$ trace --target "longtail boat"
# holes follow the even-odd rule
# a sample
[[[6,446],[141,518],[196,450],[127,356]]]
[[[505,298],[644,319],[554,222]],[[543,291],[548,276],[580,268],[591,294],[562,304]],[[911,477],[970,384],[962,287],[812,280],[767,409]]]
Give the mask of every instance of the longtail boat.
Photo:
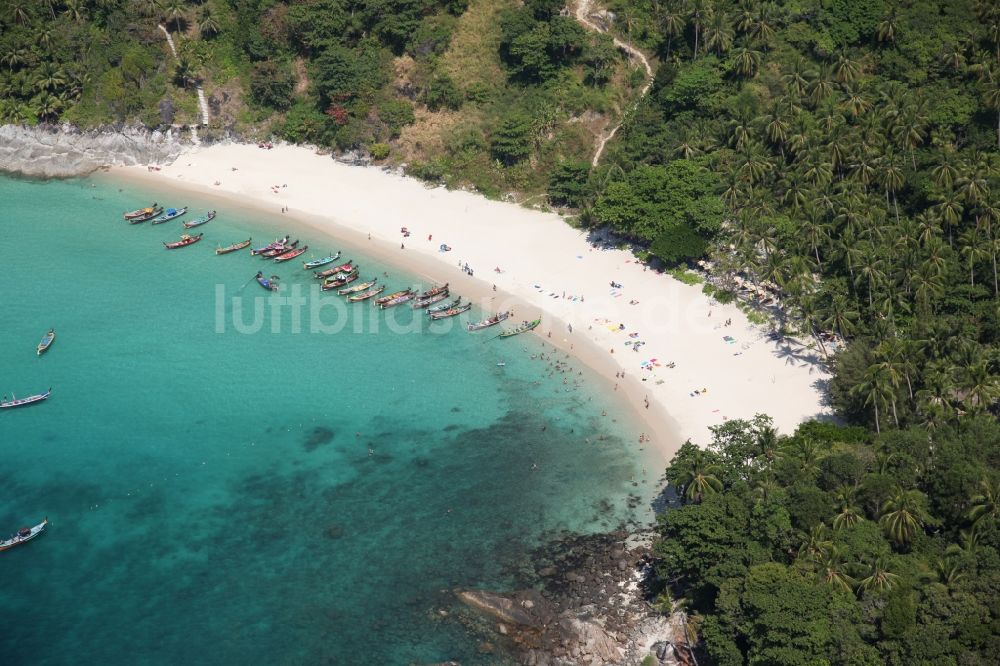
[[[481,330],[497,324],[509,318],[510,314],[508,311],[504,311],[479,322],[473,323],[469,323],[466,329],[470,332]]]
[[[467,304],[454,307],[444,311],[431,313],[429,317],[433,320],[443,319],[455,316],[463,313],[471,309],[472,305],[471,303],[467,303]]]
[[[353,268],[355,269],[345,272],[340,272],[332,275],[328,277],[323,281],[326,283],[335,282],[351,277],[358,277],[359,271],[357,267]]]
[[[128,219],[129,224],[138,224],[154,218],[163,213],[164,209],[161,207],[157,208],[149,209],[149,212],[133,217]]]
[[[379,294],[386,289],[386,285],[380,285],[382,286],[375,287],[367,291],[354,295],[348,296],[347,300],[350,302],[358,302],[363,301]]]
[[[151,219],[150,222],[154,225],[163,223],[184,215],[188,210],[187,206],[178,209],[172,208],[168,208],[160,215]]]
[[[327,269],[323,271],[314,273],[314,277],[317,279],[323,279],[344,272],[350,272],[358,270],[358,267],[353,265],[353,260],[349,260],[348,262],[332,268]]]
[[[406,289],[391,293],[387,295],[376,300],[375,302],[380,305],[401,296],[413,293],[412,289],[408,288]]]
[[[278,263],[288,261],[297,257],[304,253],[308,250],[308,246],[303,246],[303,247],[294,249],[274,257],[274,261]]]
[[[426,308],[433,304],[441,301],[448,297],[450,293],[446,290],[435,295],[417,300],[412,305],[413,309],[417,309]]]
[[[277,291],[279,287],[279,277],[274,275],[269,278],[265,277],[262,272],[258,272],[255,277],[256,281],[264,288],[269,291]]]
[[[349,287],[343,288],[338,290],[338,295],[349,295],[355,293],[364,291],[373,287],[378,282],[378,278]]]
[[[354,271],[350,273],[342,273],[328,279],[321,287],[325,289],[337,288],[354,281],[359,278],[359,271]]]
[[[184,223],[183,226],[188,229],[203,225],[213,220],[216,216],[216,211],[213,210],[204,215]]]
[[[232,244],[228,246],[224,247],[217,248],[215,251],[217,255],[221,255],[226,254],[240,250],[245,248],[249,246],[252,242],[252,238],[245,241]]]
[[[303,264],[304,270],[309,270],[323,266],[332,263],[341,257],[341,252],[338,252],[323,258],[310,261]]]
[[[17,533],[13,535],[9,538],[4,540],[0,540],[0,551],[4,551],[31,540],[41,534],[46,528],[48,524],[47,517],[40,523],[32,527],[23,527],[18,529]]]
[[[19,399],[12,395],[9,400],[4,396],[2,401],[0,401],[0,409],[22,407],[43,401],[50,397],[52,389],[51,388],[44,393],[34,395]]]
[[[424,292],[415,297],[420,300],[426,299],[439,294],[448,292],[449,287],[448,283],[444,283],[446,284],[440,286],[436,286]]]
[[[123,216],[125,220],[131,220],[131,219],[145,215],[157,208],[158,204],[155,202],[147,207],[142,208],[129,212],[125,212]]]
[[[198,234],[194,236],[190,236],[184,233],[179,241],[168,243],[164,243],[165,249],[175,249],[191,245],[199,241],[203,238],[203,234]]]
[[[427,314],[432,314],[438,312],[442,312],[458,306],[461,302],[462,298],[458,297],[452,301],[439,305],[432,307],[427,310]]]
[[[416,294],[414,292],[403,294],[384,302],[378,303],[378,307],[381,309],[387,309],[409,301],[415,298]]]
[[[265,251],[261,253],[261,256],[267,258],[273,258],[290,251],[296,248],[299,244],[299,240],[292,241],[294,242],[282,244],[274,248]]]
[[[40,356],[50,348],[56,336],[55,335],[54,329],[50,329],[43,337],[37,346],[37,355]]]
[[[287,243],[290,237],[286,235],[283,239],[273,242],[265,246],[259,248],[255,248],[251,250],[251,255],[257,255],[261,254],[266,251],[279,247],[283,247],[285,243]]]
[[[523,322],[519,327],[501,332],[498,337],[505,338],[515,336],[521,333],[533,330],[535,328],[540,324],[541,319],[540,317],[530,322]]]

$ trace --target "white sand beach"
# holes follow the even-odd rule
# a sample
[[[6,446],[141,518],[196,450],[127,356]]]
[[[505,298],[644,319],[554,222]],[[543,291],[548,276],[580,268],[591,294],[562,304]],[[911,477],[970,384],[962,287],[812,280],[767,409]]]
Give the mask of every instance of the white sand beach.
[[[437,281],[450,282],[454,291],[493,311],[514,307],[513,324],[542,315],[543,321],[536,333],[573,354],[609,379],[608,389],[621,391],[648,425],[653,444],[667,459],[686,438],[705,445],[710,427],[730,419],[769,413],[782,432],[789,433],[804,419],[831,413],[823,404],[821,386],[829,377],[811,350],[789,342],[775,343],[734,305],[721,305],[703,294],[700,285],[690,286],[646,268],[624,250],[593,248],[585,232],[573,228],[557,215],[539,212],[465,192],[436,188],[377,168],[346,166],[304,147],[277,145],[270,151],[251,145],[230,144],[195,148],[158,170],[136,167],[117,167],[114,174],[155,186],[181,187],[254,206],[276,218],[275,236],[281,232],[280,221],[291,217]],[[469,276],[459,267],[467,263],[475,275]],[[406,226],[411,235],[403,239],[400,228]]]

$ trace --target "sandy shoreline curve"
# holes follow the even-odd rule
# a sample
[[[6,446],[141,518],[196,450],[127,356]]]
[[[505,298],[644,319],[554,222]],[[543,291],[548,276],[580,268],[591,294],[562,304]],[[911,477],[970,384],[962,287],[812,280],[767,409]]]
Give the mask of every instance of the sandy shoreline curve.
[[[690,286],[646,268],[626,250],[594,248],[585,232],[571,227],[558,216],[487,199],[479,195],[436,187],[377,168],[344,165],[307,147],[280,144],[268,151],[248,144],[219,144],[188,150],[173,163],[151,170],[145,166],[114,167],[110,174],[142,185],[183,189],[206,197],[220,198],[275,218],[277,236],[282,220],[299,222],[369,255],[434,281],[452,283],[454,290],[489,312],[514,308],[514,323],[542,314],[538,335],[596,371],[645,424],[651,447],[666,461],[687,438],[704,445],[711,426],[760,413],[770,413],[780,431],[789,433],[804,419],[832,414],[823,403],[823,387],[829,376],[814,353],[788,340],[773,341],[734,305],[721,305],[703,294],[699,285]],[[471,277],[461,269],[466,263],[474,271]]]

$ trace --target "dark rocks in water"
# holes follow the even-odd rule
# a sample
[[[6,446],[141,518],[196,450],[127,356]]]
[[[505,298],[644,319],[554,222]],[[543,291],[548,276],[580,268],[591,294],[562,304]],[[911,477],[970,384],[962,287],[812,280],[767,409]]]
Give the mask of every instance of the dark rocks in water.
[[[683,633],[677,622],[654,611],[650,605],[653,564],[648,543],[636,544],[635,536],[619,530],[603,534],[564,536],[530,554],[530,561],[535,563],[534,570],[519,582],[525,589],[506,593],[472,590],[458,592],[459,599],[481,617],[493,621],[479,628],[480,639],[503,648],[514,649],[522,664],[565,666],[581,664],[638,664],[649,655],[650,646],[656,645],[665,658],[660,664],[678,664],[672,647]],[[635,590],[636,570],[639,574],[639,589]]]
[[[461,412],[461,408],[457,406],[453,407],[449,410],[453,413],[456,413]]]
[[[344,530],[342,526],[335,524],[329,524],[324,531],[324,535],[329,539],[338,539],[344,537]]]
[[[420,468],[425,468],[430,465],[430,461],[427,458],[419,457],[414,460],[415,465]]]
[[[331,429],[321,426],[315,426],[307,435],[303,443],[304,448],[307,452],[311,452],[315,450],[320,446],[330,443],[335,437],[335,432]]]
[[[448,424],[450,425],[446,426],[442,429],[445,432],[451,432],[457,430],[458,430],[462,427],[456,424]]]

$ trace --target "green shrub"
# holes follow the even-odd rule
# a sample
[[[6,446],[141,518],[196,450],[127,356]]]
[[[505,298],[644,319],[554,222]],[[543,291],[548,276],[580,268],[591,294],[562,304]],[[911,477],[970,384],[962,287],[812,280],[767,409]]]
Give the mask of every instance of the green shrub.
[[[373,160],[377,161],[384,160],[390,153],[390,146],[385,143],[374,143],[369,146],[368,150]]]

